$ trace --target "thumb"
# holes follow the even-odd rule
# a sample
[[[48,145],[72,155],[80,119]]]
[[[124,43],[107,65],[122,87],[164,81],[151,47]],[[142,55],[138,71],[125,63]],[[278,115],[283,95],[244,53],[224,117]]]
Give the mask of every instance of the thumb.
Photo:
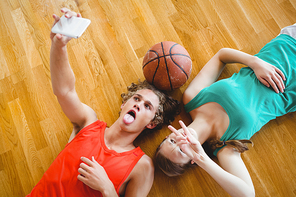
[[[57,33],[55,37],[57,38],[55,39],[61,40],[63,36],[64,35],[58,34]]]
[[[99,163],[95,160],[94,156],[93,155],[92,157],[92,161],[97,164]]]

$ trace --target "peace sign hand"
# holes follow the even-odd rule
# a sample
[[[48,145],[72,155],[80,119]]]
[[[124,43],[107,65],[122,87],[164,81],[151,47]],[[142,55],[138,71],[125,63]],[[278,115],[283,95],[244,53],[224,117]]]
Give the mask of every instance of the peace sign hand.
[[[168,127],[176,136],[176,142],[177,144],[184,153],[191,159],[192,159],[192,163],[194,162],[198,164],[199,165],[205,158],[209,158],[208,157],[200,143],[191,133],[189,129],[194,129],[186,127],[186,125],[182,122],[184,121],[179,121],[179,123],[181,126],[183,130],[183,134],[182,132],[178,132],[174,127],[170,126]]]

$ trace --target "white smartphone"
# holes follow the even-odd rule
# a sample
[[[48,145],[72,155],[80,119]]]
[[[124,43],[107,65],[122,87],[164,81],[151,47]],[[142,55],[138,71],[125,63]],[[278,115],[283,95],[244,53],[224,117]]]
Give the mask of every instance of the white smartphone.
[[[89,19],[77,17],[74,16],[70,18],[67,18],[63,15],[60,19],[53,27],[51,31],[54,33],[58,33],[69,37],[75,38],[79,38],[84,32],[87,28],[91,22]]]

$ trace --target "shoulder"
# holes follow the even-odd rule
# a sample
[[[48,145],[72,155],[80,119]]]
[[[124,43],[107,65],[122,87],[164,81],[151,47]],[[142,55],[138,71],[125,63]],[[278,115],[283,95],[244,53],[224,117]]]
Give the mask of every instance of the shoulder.
[[[68,142],[72,141],[75,137],[82,133],[89,132],[94,134],[97,135],[96,133],[98,132],[102,132],[102,130],[105,130],[107,125],[106,122],[102,121],[98,119],[94,119],[90,121],[82,128],[77,125],[73,124],[73,130],[70,137]]]
[[[128,181],[125,192],[125,196],[131,196],[129,197],[140,196],[147,196],[152,186],[154,178],[154,168],[152,160],[149,156],[145,155],[143,155],[139,161],[137,163],[129,176]]]
[[[241,157],[241,153],[237,151],[233,148],[229,146],[225,146],[225,147],[218,151],[217,156],[219,163],[223,169],[236,176],[244,179],[249,179],[248,172],[244,163]],[[248,178],[243,178],[244,177],[248,177]]]
[[[135,181],[136,183],[141,184],[142,184],[148,180],[149,180],[153,181],[154,177],[154,167],[153,162],[151,158],[145,154],[141,157],[141,158],[137,163],[133,169],[130,175],[129,180],[133,182]]]
[[[217,157],[218,159],[220,158],[222,159],[226,157],[226,158],[230,156],[240,156],[240,153],[230,146],[224,146],[224,147],[220,149],[217,153]]]
[[[153,162],[151,158],[145,154],[144,154],[135,166],[133,171],[134,171],[137,176],[144,176],[142,175],[146,176],[150,174],[154,174],[154,167]]]

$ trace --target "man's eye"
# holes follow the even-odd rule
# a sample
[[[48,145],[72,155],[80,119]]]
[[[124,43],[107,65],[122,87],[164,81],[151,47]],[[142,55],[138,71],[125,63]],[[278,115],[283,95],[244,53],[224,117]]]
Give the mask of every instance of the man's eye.
[[[134,100],[137,101],[140,99],[138,97],[134,97]]]
[[[146,104],[145,107],[150,110],[150,105]]]

